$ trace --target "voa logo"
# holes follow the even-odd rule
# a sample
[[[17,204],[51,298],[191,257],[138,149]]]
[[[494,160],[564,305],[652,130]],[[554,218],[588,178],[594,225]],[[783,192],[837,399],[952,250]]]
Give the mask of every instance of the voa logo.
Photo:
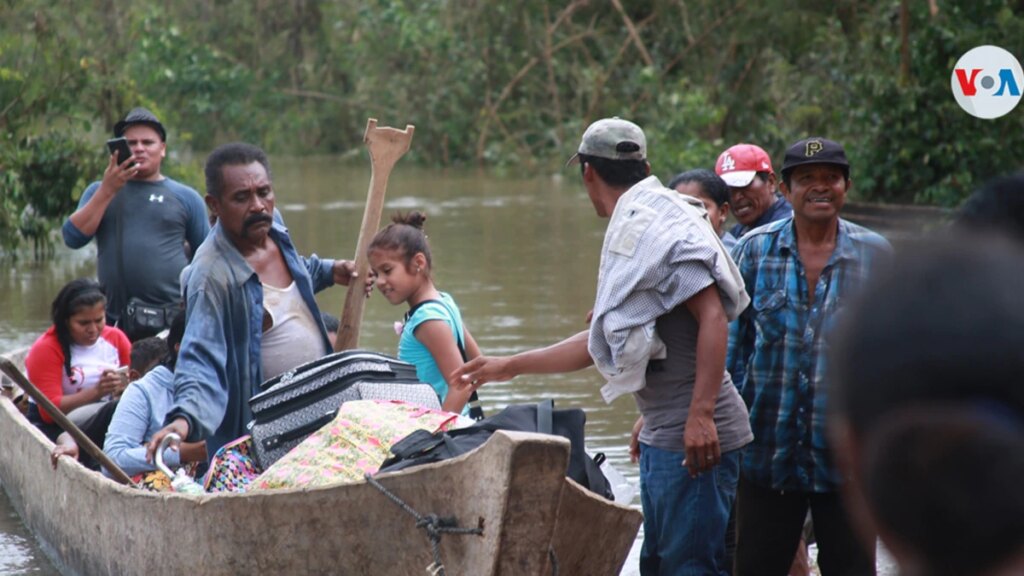
[[[974,48],[965,53],[957,62],[951,76],[951,88],[957,103],[968,113],[978,118],[993,119],[1005,115],[1014,109],[1021,98],[1021,90],[1024,85],[1024,73],[1018,60],[1009,52],[997,46],[987,45]]]

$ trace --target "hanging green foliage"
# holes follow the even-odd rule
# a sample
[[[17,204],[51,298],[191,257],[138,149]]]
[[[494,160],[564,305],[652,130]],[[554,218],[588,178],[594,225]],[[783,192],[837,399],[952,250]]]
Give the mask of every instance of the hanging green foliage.
[[[957,57],[976,45],[997,44],[1024,59],[1024,5],[1013,0],[872,1],[750,0],[525,0],[512,4],[495,0],[290,0],[286,2],[235,0],[168,0],[157,7],[90,0],[81,3],[15,0],[0,4],[0,180],[4,213],[0,218],[0,248],[12,246],[16,218],[29,203],[56,222],[67,209],[65,190],[52,198],[31,198],[35,174],[25,181],[26,166],[52,166],[57,157],[67,168],[37,177],[75,184],[99,176],[79,154],[90,158],[125,111],[140,104],[154,110],[169,128],[169,149],[202,152],[233,138],[257,142],[273,153],[357,156],[367,116],[395,125],[416,124],[418,137],[409,160],[435,166],[479,166],[509,170],[554,171],[571,152],[587,123],[610,114],[634,119],[649,132],[654,170],[663,175],[711,164],[722,149],[739,141],[756,142],[778,159],[788,143],[816,133],[845,143],[853,163],[857,199],[954,205],[984,178],[1017,169],[1024,140],[1024,106],[997,121],[976,120],[959,109],[950,92],[950,74]]]

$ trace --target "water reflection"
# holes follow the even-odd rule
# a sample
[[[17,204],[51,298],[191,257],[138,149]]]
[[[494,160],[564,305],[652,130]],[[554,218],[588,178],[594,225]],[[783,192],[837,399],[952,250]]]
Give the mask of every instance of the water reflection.
[[[0,492],[0,574],[32,574],[42,576],[55,576],[59,574],[46,560],[43,554],[14,511],[5,495]]]

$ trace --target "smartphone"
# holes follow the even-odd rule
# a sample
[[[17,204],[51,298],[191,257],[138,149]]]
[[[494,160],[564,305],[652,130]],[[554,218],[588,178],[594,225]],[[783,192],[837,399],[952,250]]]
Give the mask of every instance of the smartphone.
[[[129,372],[130,368],[129,364],[112,369],[107,369],[103,371],[104,374],[108,373],[112,373],[118,375],[124,375],[126,376]]]
[[[111,154],[117,153],[117,162],[119,165],[132,156],[132,152],[126,138],[122,137],[109,139],[106,144]],[[129,167],[134,166],[133,162]]]

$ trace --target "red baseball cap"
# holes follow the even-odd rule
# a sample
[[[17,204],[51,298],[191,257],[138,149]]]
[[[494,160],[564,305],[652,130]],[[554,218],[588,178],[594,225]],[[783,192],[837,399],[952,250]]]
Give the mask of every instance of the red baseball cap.
[[[724,151],[719,157],[715,166],[715,172],[731,187],[741,188],[749,185],[758,172],[766,172],[774,174],[769,155],[761,148],[755,145],[742,143],[733,146]]]

